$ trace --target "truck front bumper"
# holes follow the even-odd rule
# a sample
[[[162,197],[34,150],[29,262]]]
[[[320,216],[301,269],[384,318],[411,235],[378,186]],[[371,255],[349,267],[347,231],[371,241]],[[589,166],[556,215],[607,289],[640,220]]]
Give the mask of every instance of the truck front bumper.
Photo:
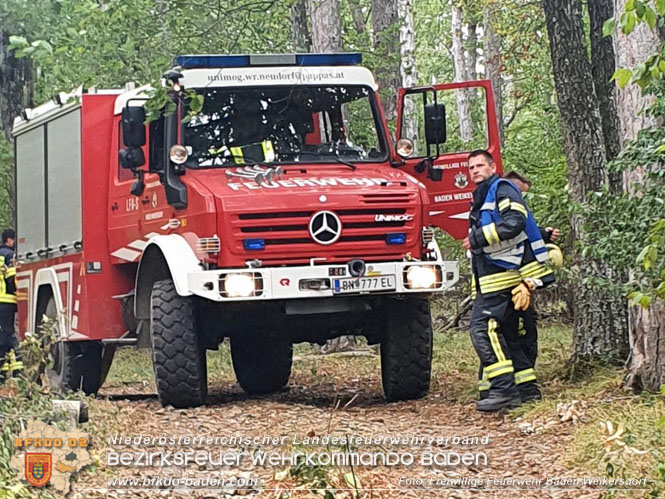
[[[316,298],[340,296],[417,293],[432,293],[441,292],[453,286],[459,279],[458,265],[456,261],[446,261],[439,260],[429,262],[411,261],[368,263],[362,277],[351,277],[349,264],[314,265],[304,266],[235,269],[218,269],[188,273],[188,288],[192,294],[217,302]]]

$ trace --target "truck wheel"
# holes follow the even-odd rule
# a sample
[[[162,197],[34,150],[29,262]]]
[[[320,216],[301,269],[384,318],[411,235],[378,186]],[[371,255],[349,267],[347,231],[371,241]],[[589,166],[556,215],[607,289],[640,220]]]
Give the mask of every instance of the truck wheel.
[[[82,390],[87,395],[96,394],[102,383],[101,377],[102,373],[101,359],[102,345],[100,341],[79,341],[75,342],[63,341],[57,341],[51,345],[49,356],[53,365],[47,369],[47,375],[51,387],[56,391],[62,392]],[[53,336],[59,339],[60,333],[57,318],[57,311],[54,298],[50,297],[44,314],[53,321]]]
[[[103,367],[102,362],[102,356],[103,346],[100,341],[84,341],[79,343],[81,351],[81,388],[86,395],[96,394],[101,386],[103,381],[102,376]]]
[[[245,335],[239,334],[231,337],[231,353],[232,361],[237,380],[244,391],[249,394],[265,394],[272,393],[282,390],[288,382],[291,372],[293,352],[292,343],[284,340],[266,335]]]
[[[381,358],[382,382],[385,396],[388,401],[394,401],[416,399],[425,396],[429,390],[430,382],[432,354],[432,332],[429,300],[419,297],[406,299],[392,304],[388,312],[387,327],[381,345]]]
[[[50,344],[48,355],[51,365],[46,369],[46,373],[50,386],[54,391],[61,392],[76,391],[80,389],[81,383],[81,362],[80,347],[77,342],[55,341]],[[51,322],[51,332],[53,337],[58,338],[61,336],[57,317],[57,308],[55,303],[55,299],[51,297],[48,302],[44,314]],[[40,321],[40,328],[46,327],[43,321]]]
[[[196,332],[194,306],[191,298],[178,296],[172,279],[158,281],[153,285],[151,297],[151,334],[153,366],[159,400],[163,406],[170,405],[180,408],[204,405],[207,395],[207,376],[206,353]]]

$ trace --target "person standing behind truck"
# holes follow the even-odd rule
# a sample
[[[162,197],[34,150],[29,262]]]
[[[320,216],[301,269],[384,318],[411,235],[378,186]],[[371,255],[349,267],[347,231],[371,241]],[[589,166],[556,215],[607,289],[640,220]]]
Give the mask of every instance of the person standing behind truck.
[[[2,245],[0,245],[0,382],[4,381],[7,372],[22,368],[22,363],[16,360],[16,355],[8,355],[15,350],[17,343],[15,335],[15,316],[17,309],[16,289],[15,280],[16,272],[14,251],[15,239],[15,231],[9,227],[2,232]]]
[[[519,405],[521,401],[520,392],[516,385],[524,383],[535,384],[535,377],[523,352],[518,348],[510,350],[509,345],[517,334],[516,322],[513,318],[516,311],[525,310],[529,307],[531,290],[554,282],[553,272],[544,265],[547,259],[547,251],[534,219],[515,185],[497,175],[494,159],[487,150],[475,150],[468,155],[468,166],[472,181],[476,184],[469,220],[470,224],[469,235],[463,242],[463,247],[471,252],[475,292],[475,298],[472,311],[470,336],[489,385],[488,395],[477,402],[478,411],[492,412]]]

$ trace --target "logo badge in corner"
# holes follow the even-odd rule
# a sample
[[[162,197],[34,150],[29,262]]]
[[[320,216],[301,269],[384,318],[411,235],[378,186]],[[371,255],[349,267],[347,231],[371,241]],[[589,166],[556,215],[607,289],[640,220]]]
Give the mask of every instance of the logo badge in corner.
[[[25,453],[25,477],[30,484],[34,486],[43,486],[48,483],[52,475],[52,453]]]

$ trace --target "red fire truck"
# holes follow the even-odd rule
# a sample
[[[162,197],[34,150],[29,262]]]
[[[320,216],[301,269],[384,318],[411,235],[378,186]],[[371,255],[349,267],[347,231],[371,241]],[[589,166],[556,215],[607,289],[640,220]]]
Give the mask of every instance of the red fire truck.
[[[45,316],[53,320],[58,341],[51,349],[50,381],[60,390],[98,391],[118,345],[150,346],[159,401],[181,408],[205,403],[207,391],[206,352],[229,338],[234,369],[240,386],[248,393],[270,393],[284,388],[290,375],[294,342],[321,342],[343,335],[364,335],[370,344],[380,344],[383,388],[388,401],[422,397],[429,389],[432,343],[429,296],[445,291],[458,280],[457,262],[443,260],[432,229],[437,226],[457,239],[465,236],[472,189],[465,160],[470,148],[488,148],[500,164],[499,145],[491,86],[487,80],[400,90],[395,144],[390,136],[371,71],[360,65],[360,54],[295,54],[291,55],[199,55],[175,57],[173,69],[164,74],[162,90],[132,86],[114,90],[82,89],[21,113],[14,123],[16,170],[18,257],[22,263],[18,276],[20,332],[37,331]],[[473,118],[473,137],[459,140],[458,101],[463,92]],[[146,101],[164,100],[155,119],[146,120]]]

